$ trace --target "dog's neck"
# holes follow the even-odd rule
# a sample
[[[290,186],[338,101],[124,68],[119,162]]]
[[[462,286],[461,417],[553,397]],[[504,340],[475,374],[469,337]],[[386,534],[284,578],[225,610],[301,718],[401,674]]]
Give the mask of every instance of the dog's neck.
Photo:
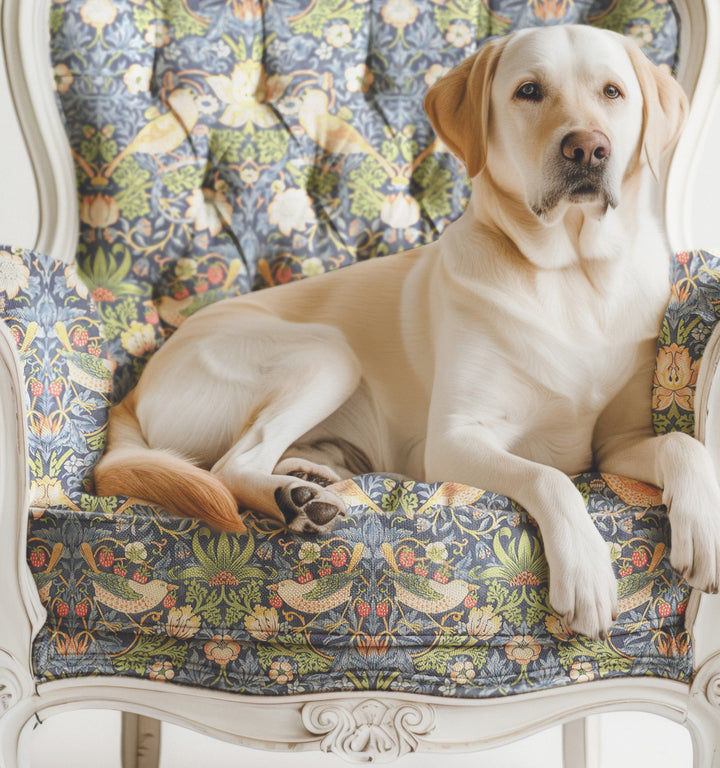
[[[487,174],[481,173],[473,179],[469,213],[474,225],[509,240],[516,251],[533,266],[543,269],[561,269],[580,265],[587,269],[597,268],[603,270],[615,263],[619,263],[623,253],[632,248],[634,240],[649,222],[643,221],[638,212],[651,210],[645,174],[641,169],[626,178],[622,186],[621,202],[617,209],[609,208],[603,212],[599,203],[564,205],[551,221],[543,221],[532,212],[525,201],[513,198],[498,187]]]

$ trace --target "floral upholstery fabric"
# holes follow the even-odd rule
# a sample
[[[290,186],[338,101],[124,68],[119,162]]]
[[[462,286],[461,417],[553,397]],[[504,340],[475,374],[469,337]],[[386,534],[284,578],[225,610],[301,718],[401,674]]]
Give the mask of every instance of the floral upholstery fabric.
[[[247,511],[248,532],[232,537],[126,499],[97,498],[87,491],[87,475],[100,451],[107,413],[110,362],[106,356],[96,308],[73,268],[34,254],[0,248],[0,281],[5,322],[25,363],[32,489],[27,558],[49,616],[33,647],[38,681],[88,674],[120,674],[260,694],[323,690],[386,689],[458,696],[493,696],[623,675],[655,675],[684,680],[692,674],[691,653],[684,617],[689,590],[668,564],[669,526],[659,491],[634,480],[588,472],[574,478],[605,541],[618,577],[621,614],[605,640],[595,642],[569,632],[547,603],[547,568],[535,522],[508,498],[453,483],[426,484],[367,474],[337,487],[350,512],[331,532],[319,537],[295,536]],[[720,258],[708,252],[680,253],[672,259],[673,291],[660,339],[654,401],[656,418],[674,407],[678,413],[692,403],[693,375],[720,308]],[[676,374],[667,360],[681,361]]]
[[[363,259],[394,252],[430,241],[465,208],[470,188],[459,162],[437,141],[422,108],[428,87],[482,44],[487,37],[531,25],[586,22],[633,36],[657,64],[676,66],[678,30],[672,4],[664,0],[392,0],[374,4],[361,0],[173,0],[65,0],[53,3],[51,51],[57,89],[77,170],[81,225],[77,267],[92,290],[117,362],[116,393],[130,389],[149,353],[189,312],[220,297],[308,276]]]
[[[668,519],[658,490],[632,480],[589,472],[574,478],[607,545],[618,577],[621,614],[605,641],[593,641],[570,632],[548,605],[547,566],[535,522],[509,498],[452,483],[428,484],[368,474],[337,486],[350,510],[332,531],[319,537],[296,536],[246,511],[247,533],[229,536],[131,499],[93,496],[92,469],[102,451],[109,405],[132,386],[149,355],[189,313],[218,298],[314,274],[426,242],[462,211],[470,190],[459,163],[434,138],[421,107],[426,87],[491,36],[530,24],[589,22],[635,36],[658,64],[676,66],[678,29],[673,7],[665,0],[390,0],[376,4],[350,0],[256,2],[252,0],[56,0],[51,9],[51,52],[58,93],[77,170],[81,226],[76,265],[65,266],[33,252],[0,248],[0,310],[25,367],[31,492],[27,558],[48,616],[33,646],[37,682],[84,675],[123,675],[260,695],[327,690],[393,690],[483,698],[630,674],[688,680],[693,664],[684,618],[689,589],[670,568]],[[718,307],[717,258],[701,252],[675,256],[672,299],[661,338],[654,403],[657,429],[690,429],[695,371]]]

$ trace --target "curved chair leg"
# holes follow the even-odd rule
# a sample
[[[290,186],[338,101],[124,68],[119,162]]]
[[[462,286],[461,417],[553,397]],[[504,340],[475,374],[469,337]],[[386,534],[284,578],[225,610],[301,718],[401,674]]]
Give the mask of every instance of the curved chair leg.
[[[161,721],[146,716],[123,712],[121,725],[122,741],[122,768],[158,768],[160,755],[161,731]]]
[[[29,740],[28,733],[34,727],[35,721],[34,715],[28,716],[27,711],[22,712],[19,706],[7,711],[3,714],[3,705],[0,699],[0,767],[5,768],[28,768],[29,764],[28,744]]]
[[[690,713],[686,724],[690,730],[693,744],[693,768],[720,768],[720,709],[713,710],[704,706]]]
[[[600,762],[600,720],[596,717],[586,717],[563,724],[563,768],[599,768]]]

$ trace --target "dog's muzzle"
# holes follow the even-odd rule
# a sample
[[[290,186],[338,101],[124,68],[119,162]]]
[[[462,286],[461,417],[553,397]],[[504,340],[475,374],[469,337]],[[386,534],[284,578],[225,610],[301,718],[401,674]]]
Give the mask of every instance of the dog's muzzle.
[[[547,215],[563,200],[572,203],[589,203],[595,201],[601,202],[603,215],[610,208],[618,207],[619,199],[612,180],[610,160],[612,153],[610,139],[601,131],[576,131],[566,135],[560,143],[560,150],[551,163],[546,176],[547,182],[538,199],[530,204],[531,209],[535,215],[541,218]]]

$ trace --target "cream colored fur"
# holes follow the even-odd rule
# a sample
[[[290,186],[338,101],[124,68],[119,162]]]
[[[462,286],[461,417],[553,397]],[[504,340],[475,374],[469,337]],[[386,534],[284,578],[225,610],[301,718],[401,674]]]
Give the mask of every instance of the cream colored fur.
[[[112,414],[108,449],[95,474],[99,493],[136,495],[227,529],[241,529],[237,505],[277,517],[295,531],[327,529],[344,506],[327,484],[359,471],[388,471],[427,481],[453,480],[507,495],[521,503],[539,523],[550,568],[550,601],[572,628],[594,637],[606,632],[617,612],[616,584],[608,552],[568,474],[595,467],[663,486],[672,526],[672,563],[695,587],[716,591],[720,580],[720,491],[703,445],[684,434],[653,436],[649,401],[657,335],[668,298],[668,247],[648,205],[648,185],[664,151],[673,145],[683,121],[687,100],[670,75],[650,64],[633,44],[611,33],[578,26],[518,32],[484,47],[429,90],[425,107],[441,139],[466,162],[474,190],[466,212],[434,243],[407,253],[358,264],[326,275],[214,304],[188,319],[152,359],[136,388]],[[561,156],[564,137],[589,130],[606,136],[611,150],[589,186],[569,181],[574,164]]]

